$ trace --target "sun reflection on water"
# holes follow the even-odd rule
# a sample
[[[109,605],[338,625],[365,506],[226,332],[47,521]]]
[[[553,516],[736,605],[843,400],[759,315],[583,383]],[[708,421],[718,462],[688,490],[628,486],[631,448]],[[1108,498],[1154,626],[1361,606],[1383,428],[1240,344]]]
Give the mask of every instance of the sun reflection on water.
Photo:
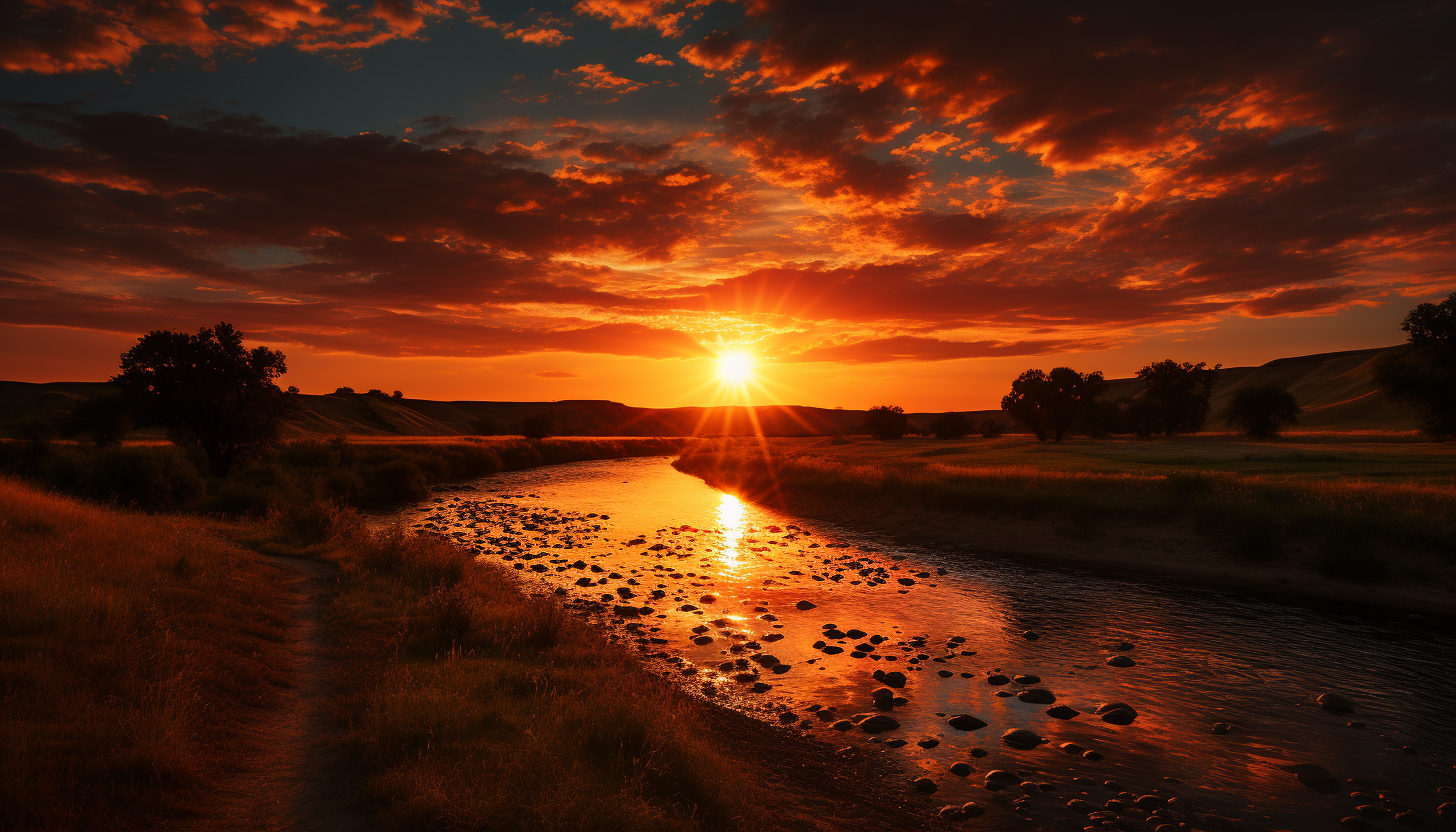
[[[718,525],[723,537],[723,546],[719,556],[722,571],[732,574],[737,573],[743,564],[739,554],[738,546],[745,530],[745,507],[737,497],[730,494],[723,493],[717,511]]]

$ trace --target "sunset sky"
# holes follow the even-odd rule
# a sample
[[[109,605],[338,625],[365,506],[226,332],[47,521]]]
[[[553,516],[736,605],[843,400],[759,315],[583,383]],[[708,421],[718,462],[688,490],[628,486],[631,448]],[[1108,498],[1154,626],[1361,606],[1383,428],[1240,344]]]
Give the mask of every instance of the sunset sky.
[[[423,398],[513,400],[607,398],[643,406],[706,404],[738,396],[717,384],[720,353],[753,356],[752,400],[856,408],[890,402],[920,411],[993,407],[1021,369],[1062,365],[1121,377],[1158,358],[1254,365],[1282,356],[1395,344],[1409,308],[1456,290],[1456,5],[1435,3],[1169,4],[590,0],[547,6],[455,0],[12,0],[0,9],[0,379],[100,381],[115,371],[117,355],[148,329],[192,329],[224,320],[289,355],[288,382],[312,393],[377,387]]]

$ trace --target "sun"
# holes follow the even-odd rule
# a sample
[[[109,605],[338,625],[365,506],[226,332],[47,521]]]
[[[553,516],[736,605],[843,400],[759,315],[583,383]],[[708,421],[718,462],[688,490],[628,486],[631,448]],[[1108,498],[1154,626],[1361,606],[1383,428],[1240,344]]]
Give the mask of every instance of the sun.
[[[721,354],[718,358],[718,370],[720,378],[726,383],[739,385],[744,384],[752,379],[754,374],[754,358],[747,353],[737,352]]]

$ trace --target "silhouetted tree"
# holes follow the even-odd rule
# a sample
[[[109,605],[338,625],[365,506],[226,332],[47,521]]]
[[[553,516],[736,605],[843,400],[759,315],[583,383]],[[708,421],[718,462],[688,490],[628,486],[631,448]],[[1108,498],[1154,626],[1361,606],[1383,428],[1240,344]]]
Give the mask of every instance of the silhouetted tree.
[[[1220,364],[1209,369],[1204,361],[1197,364],[1181,363],[1169,359],[1147,365],[1138,371],[1137,376],[1146,385],[1138,397],[1142,401],[1132,406],[1139,412],[1139,435],[1194,433],[1201,431],[1209,413],[1211,397],[1219,376]]]
[[[1052,438],[1059,443],[1082,411],[1106,391],[1107,386],[1100,372],[1083,374],[1066,367],[1059,367],[1047,372],[1036,369],[1025,371],[1012,384],[1011,392],[1002,399],[1001,406],[1011,419],[1027,428],[1041,441]]]
[[[524,437],[535,440],[540,440],[559,434],[559,427],[555,419],[547,414],[536,414],[524,418],[521,423],[521,432]]]
[[[1438,304],[1422,303],[1408,314],[1402,324],[1402,329],[1409,333],[1407,345],[1381,355],[1375,369],[1375,383],[1387,395],[1415,411],[1425,433],[1439,441],[1456,437],[1456,292]]]
[[[123,395],[119,392],[94,398],[82,399],[76,402],[62,420],[63,431],[70,436],[83,436],[89,438],[98,447],[116,446],[134,427],[131,412]]]
[[[1079,415],[1073,427],[1074,432],[1093,438],[1104,438],[1112,434],[1127,432],[1125,411],[1127,406],[1125,398],[1114,401],[1099,398],[1087,404]]]
[[[1302,409],[1291,392],[1276,384],[1241,387],[1233,393],[1228,412],[1227,423],[1246,437],[1261,440],[1277,437],[1282,427],[1298,424]]]
[[[949,412],[938,417],[930,422],[929,429],[937,438],[950,440],[960,439],[972,432],[973,427],[969,416],[963,413]]]
[[[994,419],[985,419],[980,426],[980,433],[983,438],[992,439],[1001,437],[1005,432],[1005,425]]]
[[[403,399],[403,395],[400,390],[396,390],[392,392],[391,397],[396,400],[400,400]]]
[[[891,440],[903,438],[908,428],[908,418],[900,406],[882,406],[871,407],[865,416],[864,427],[872,435],[883,440]]]
[[[111,380],[120,385],[130,404],[147,419],[166,425],[174,442],[199,445],[215,475],[227,476],[242,457],[276,441],[282,419],[297,405],[297,389],[280,390],[274,380],[286,373],[285,355],[266,347],[244,348],[242,334],[225,322],[191,335],[184,332],[152,331],[121,356],[121,372]]]
[[[352,387],[342,386],[337,388],[332,395],[352,395],[356,393]]]

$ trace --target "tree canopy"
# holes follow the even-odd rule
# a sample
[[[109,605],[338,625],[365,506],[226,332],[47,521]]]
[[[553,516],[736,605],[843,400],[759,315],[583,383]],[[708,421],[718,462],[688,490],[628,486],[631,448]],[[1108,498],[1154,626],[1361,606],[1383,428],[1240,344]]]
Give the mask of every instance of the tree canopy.
[[[1381,355],[1375,370],[1375,384],[1392,398],[1415,411],[1425,433],[1439,441],[1456,437],[1456,292],[1439,303],[1421,303],[1407,314],[1401,328],[1409,333],[1407,346]]]
[[[175,442],[200,446],[216,476],[227,476],[245,455],[276,442],[282,419],[296,406],[297,389],[281,390],[274,381],[287,372],[284,354],[266,347],[244,348],[243,335],[226,322],[199,330],[196,335],[166,330],[149,332],[121,356],[120,374],[112,378],[130,402],[147,420],[165,425]]]
[[[1084,374],[1066,367],[1057,367],[1048,372],[1037,369],[1025,371],[1012,384],[1011,391],[1002,399],[1001,408],[1014,421],[1031,431],[1039,441],[1053,440],[1059,443],[1081,413],[1108,389],[1100,371]]]
[[[1276,384],[1242,386],[1232,394],[1226,423],[1248,438],[1263,440],[1277,437],[1283,427],[1298,424],[1302,409],[1293,395],[1286,389]]]
[[[938,417],[930,422],[929,429],[938,439],[961,439],[974,430],[971,420],[968,415],[963,413],[949,412]]]
[[[1143,435],[1193,433],[1201,431],[1210,411],[1210,400],[1219,376],[1220,364],[1208,369],[1206,363],[1180,363],[1169,359],[1147,365],[1138,371],[1137,378],[1143,381],[1144,389],[1139,397],[1142,401],[1138,407],[1139,433]]]
[[[900,406],[886,406],[882,405],[870,408],[865,417],[864,426],[872,435],[883,440],[901,439],[908,430],[908,418]]]

